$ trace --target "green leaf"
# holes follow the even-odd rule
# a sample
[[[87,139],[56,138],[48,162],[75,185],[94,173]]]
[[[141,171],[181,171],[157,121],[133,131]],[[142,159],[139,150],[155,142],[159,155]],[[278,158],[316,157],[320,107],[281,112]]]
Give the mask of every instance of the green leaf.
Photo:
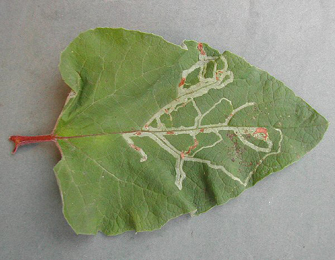
[[[329,123],[312,108],[282,83],[265,72],[251,65],[240,57],[226,51],[222,54],[207,45],[193,41],[185,41],[181,47],[168,42],[156,35],[122,29],[100,28],[81,33],[62,53],[59,67],[63,78],[72,90],[57,123],[54,133],[63,158],[55,167],[56,174],[63,200],[63,210],[65,217],[77,234],[96,234],[99,230],[108,235],[116,235],[128,230],[149,231],[159,228],[169,220],[186,213],[197,215],[226,202],[271,173],[278,171],[298,160],[321,140]]]

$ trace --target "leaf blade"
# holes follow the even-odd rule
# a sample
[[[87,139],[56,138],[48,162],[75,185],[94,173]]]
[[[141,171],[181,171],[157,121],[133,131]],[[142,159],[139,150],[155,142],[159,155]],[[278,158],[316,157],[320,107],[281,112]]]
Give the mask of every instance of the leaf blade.
[[[60,68],[63,79],[73,90],[55,129],[55,134],[62,138],[57,141],[63,156],[55,168],[57,179],[62,193],[64,214],[69,223],[77,233],[94,234],[101,231],[108,235],[116,235],[129,230],[144,231],[158,229],[170,219],[186,213],[200,214],[235,197],[266,176],[291,164],[315,146],[322,138],[328,124],[326,120],[282,83],[265,72],[253,67],[243,59],[229,52],[219,53],[207,45],[189,41],[184,42],[187,48],[174,45],[155,35],[121,29],[100,28],[83,33],[62,53]]]

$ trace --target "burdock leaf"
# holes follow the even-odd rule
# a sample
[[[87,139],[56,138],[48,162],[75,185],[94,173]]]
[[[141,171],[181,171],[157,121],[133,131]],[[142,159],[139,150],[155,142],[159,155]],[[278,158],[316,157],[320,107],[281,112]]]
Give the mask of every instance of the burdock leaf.
[[[314,147],[322,138],[329,123],[312,108],[282,83],[264,71],[252,66],[240,57],[226,51],[222,54],[205,44],[185,40],[182,46],[175,45],[156,35],[122,29],[100,28],[81,33],[62,53],[59,69],[64,80],[72,90],[52,134],[39,141],[51,140],[57,143],[62,153],[62,159],[54,168],[63,200],[63,211],[67,220],[77,234],[96,234],[99,230],[108,235],[116,235],[128,230],[149,231],[159,228],[169,220],[186,213],[200,214],[235,197],[269,174],[280,170],[296,161]],[[17,146],[30,141],[14,135],[13,139]]]

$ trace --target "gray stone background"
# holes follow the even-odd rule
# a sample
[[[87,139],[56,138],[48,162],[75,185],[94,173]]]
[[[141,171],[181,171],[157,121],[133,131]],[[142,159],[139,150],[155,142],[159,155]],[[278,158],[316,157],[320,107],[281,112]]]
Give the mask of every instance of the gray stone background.
[[[335,201],[334,111],[335,39],[335,0],[207,0],[42,0],[0,0],[0,236],[0,259],[226,259],[335,259]],[[21,148],[15,156],[10,155],[12,144],[7,140],[11,134],[33,135],[50,133],[61,110],[69,89],[62,81],[57,67],[60,53],[80,32],[94,27],[121,27],[159,34],[171,42],[178,44],[187,38],[208,43],[221,51],[228,50],[244,57],[251,63],[267,71],[288,85],[296,94],[304,99],[329,120],[331,124],[322,142],[297,163],[265,179],[239,197],[198,217],[183,216],[171,221],[160,230],[146,233],[129,232],[115,237],[75,235],[62,215],[60,196],[52,168],[61,157],[55,145],[48,143]]]

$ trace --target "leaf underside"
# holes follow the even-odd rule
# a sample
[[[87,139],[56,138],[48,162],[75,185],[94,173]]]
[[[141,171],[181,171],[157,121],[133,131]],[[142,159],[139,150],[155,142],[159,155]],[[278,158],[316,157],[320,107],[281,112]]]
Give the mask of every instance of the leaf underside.
[[[54,168],[62,196],[64,216],[77,234],[96,234],[99,230],[108,235],[116,235],[129,230],[150,231],[159,228],[169,220],[186,213],[197,215],[226,202],[271,173],[278,171],[298,160],[321,140],[329,123],[312,108],[282,83],[263,71],[251,65],[240,57],[226,51],[222,54],[207,45],[193,41],[184,41],[182,46],[175,45],[156,35],[122,29],[98,28],[80,34],[62,53],[59,69],[64,80],[72,90],[53,133],[62,138],[57,140],[63,158]]]

